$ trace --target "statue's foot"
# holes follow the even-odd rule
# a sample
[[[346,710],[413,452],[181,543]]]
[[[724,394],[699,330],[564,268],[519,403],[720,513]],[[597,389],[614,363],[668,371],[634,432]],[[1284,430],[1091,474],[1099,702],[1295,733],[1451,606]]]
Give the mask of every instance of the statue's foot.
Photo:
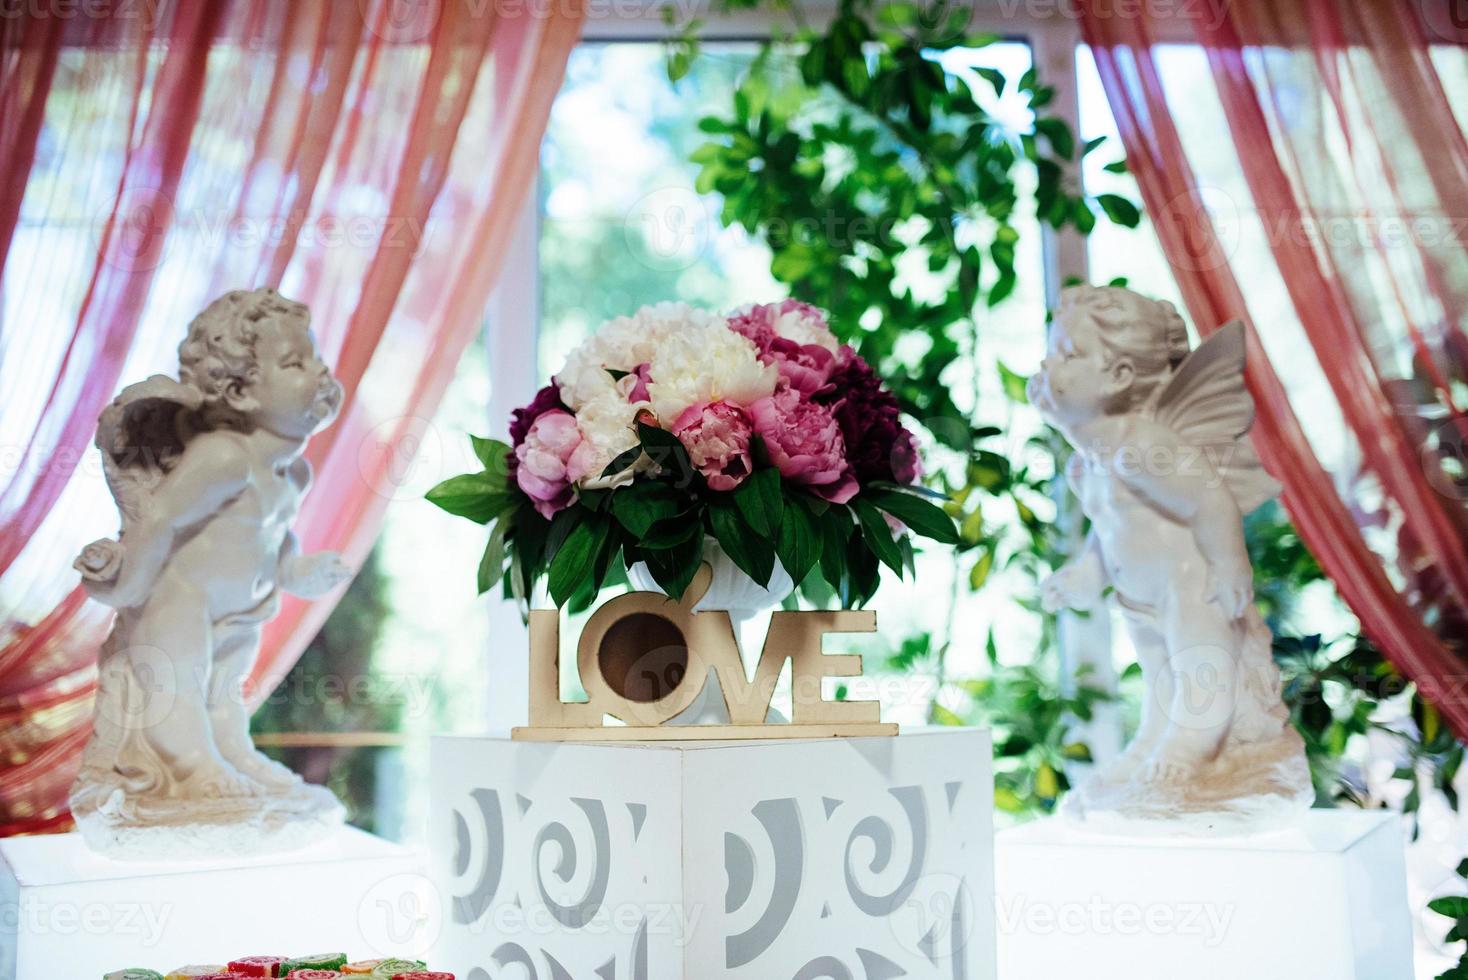
[[[1112,786],[1125,784],[1139,778],[1154,752],[1157,739],[1138,736],[1122,753],[1107,763],[1099,767],[1088,782],[1093,781],[1099,786],[1103,785]]]
[[[189,775],[178,782],[175,795],[184,798],[207,799],[236,799],[260,796],[264,787],[222,758],[208,760],[196,767]]]
[[[1197,753],[1175,746],[1164,746],[1156,749],[1140,770],[1139,780],[1147,785],[1160,788],[1179,788],[1193,782],[1207,760]]]
[[[271,759],[252,747],[233,750],[220,748],[226,759],[238,770],[272,793],[287,792],[301,785],[303,781],[299,775],[282,764]]]

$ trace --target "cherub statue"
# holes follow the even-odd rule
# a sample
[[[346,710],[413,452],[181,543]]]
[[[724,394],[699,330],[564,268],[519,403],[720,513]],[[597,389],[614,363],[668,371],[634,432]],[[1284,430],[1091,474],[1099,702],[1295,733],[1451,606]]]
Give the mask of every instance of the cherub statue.
[[[1069,796],[1067,811],[1095,822],[1125,824],[1130,819],[1191,819],[1212,829],[1248,830],[1276,824],[1315,800],[1302,741],[1289,724],[1271,654],[1271,633],[1253,605],[1252,572],[1242,533],[1242,516],[1279,492],[1245,438],[1253,422],[1253,403],[1244,386],[1245,331],[1232,321],[1191,353],[1183,321],[1171,304],[1152,300],[1124,288],[1079,286],[1063,291],[1051,325],[1047,357],[1029,384],[1029,399],[1074,448],[1066,475],[1091,525],[1083,550],[1042,585],[1048,610],[1101,608],[1108,586],[1123,614],[1142,668],[1147,694],[1140,730],[1126,750]]]
[[[123,524],[118,538],[89,544],[75,563],[89,596],[118,610],[114,627],[102,650],[94,730],[69,800],[79,826],[94,847],[124,856],[189,853],[191,842],[207,853],[291,847],[342,818],[334,796],[260,754],[252,744],[241,686],[257,655],[263,625],[278,612],[280,591],[315,599],[352,576],[334,552],[301,555],[290,527],[312,475],[303,454],[308,438],[335,419],[343,392],[315,349],[307,308],[268,289],[229,292],[195,317],[179,350],[179,381],[158,375],[124,389],[101,415],[96,441]]]

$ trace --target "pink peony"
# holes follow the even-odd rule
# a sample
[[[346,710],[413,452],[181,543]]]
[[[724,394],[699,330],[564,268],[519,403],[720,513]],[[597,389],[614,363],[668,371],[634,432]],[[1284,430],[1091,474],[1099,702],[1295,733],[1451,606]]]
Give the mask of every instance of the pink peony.
[[[837,345],[821,310],[809,304],[788,298],[780,303],[753,305],[741,309],[728,316],[729,329],[749,339],[755,345],[758,357],[763,363],[775,365],[783,384],[807,396],[826,389],[830,375],[837,365]]]
[[[752,466],[750,447],[752,424],[749,415],[742,409],[723,400],[688,407],[674,422],[672,430],[688,451],[691,462],[705,478],[711,489],[721,491],[733,490],[750,474]]]
[[[547,519],[570,504],[574,496],[567,464],[583,441],[574,415],[559,409],[553,409],[542,414],[531,424],[522,443],[514,449],[518,464],[515,475],[518,485],[532,500],[537,511]]]
[[[827,349],[817,344],[800,344],[784,338],[775,338],[761,357],[765,362],[774,364],[785,386],[793,389],[805,396],[811,396],[826,389],[835,363],[835,356]]]
[[[760,355],[764,354],[776,336],[774,325],[774,304],[763,304],[745,307],[729,315],[728,322],[730,329],[751,341]]]
[[[858,492],[858,485],[845,455],[845,446],[840,428],[828,407],[804,400],[797,391],[787,388],[753,403],[749,408],[756,431],[763,439],[772,461],[785,479],[805,486],[814,493],[834,503],[846,503]]]

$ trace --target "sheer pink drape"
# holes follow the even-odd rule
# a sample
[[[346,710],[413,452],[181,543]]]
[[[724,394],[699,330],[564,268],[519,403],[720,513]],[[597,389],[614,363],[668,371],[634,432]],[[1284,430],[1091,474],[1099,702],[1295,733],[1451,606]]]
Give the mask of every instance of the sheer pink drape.
[[[1442,73],[1466,76],[1464,39],[1418,18],[1427,5],[1385,1],[1312,0],[1288,5],[1253,0],[1225,5],[1222,18],[1151,20],[1144,5],[1132,16],[1119,16],[1115,8],[1083,3],[1085,30],[1143,197],[1193,319],[1205,334],[1236,315],[1252,322],[1249,380],[1260,409],[1254,437],[1263,458],[1285,485],[1284,501],[1311,549],[1385,654],[1435,702],[1460,736],[1468,736],[1468,522],[1463,403],[1468,375],[1468,259],[1463,222],[1468,213],[1468,151]],[[1249,199],[1239,207],[1257,221],[1265,248],[1229,250],[1206,206],[1207,195],[1195,176],[1204,151],[1183,113],[1196,112],[1208,96],[1220,105]],[[1324,467],[1298,418],[1319,410],[1318,404],[1291,403],[1288,383],[1300,364],[1268,360],[1271,333],[1303,332],[1352,439],[1351,450]],[[1183,91],[1168,78],[1164,41],[1202,46],[1215,92]],[[1255,316],[1265,273],[1282,281],[1293,323]]]
[[[106,17],[25,15],[0,21],[0,420],[0,835],[63,825],[65,791],[89,729],[96,651],[108,624],[104,609],[84,601],[69,563],[81,544],[116,530],[91,440],[97,415],[123,382],[176,368],[175,349],[191,315],[225,289],[271,285],[311,306],[316,337],[349,393],[340,421],[309,448],[318,478],[298,523],[306,548],[338,548],[354,563],[364,558],[395,489],[393,463],[411,449],[479,321],[512,225],[532,182],[539,141],[582,17],[580,0],[504,5],[448,0],[432,3],[214,0],[126,6]],[[290,602],[271,626],[252,685],[258,699],[287,671],[333,605]]]

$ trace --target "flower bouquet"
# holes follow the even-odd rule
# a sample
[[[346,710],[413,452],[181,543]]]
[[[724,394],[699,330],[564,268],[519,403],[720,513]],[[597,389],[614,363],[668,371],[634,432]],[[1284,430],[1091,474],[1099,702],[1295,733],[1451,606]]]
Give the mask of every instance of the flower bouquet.
[[[428,499],[449,512],[493,527],[478,573],[481,593],[503,580],[506,594],[525,602],[543,572],[554,603],[582,608],[593,600],[619,557],[628,570],[643,562],[654,581],[670,596],[680,599],[705,557],[705,540],[711,537],[734,564],[760,586],[769,584],[779,563],[797,586],[816,568],[845,607],[865,605],[879,585],[879,562],[900,575],[914,566],[909,531],[950,545],[958,540],[952,521],[917,482],[921,468],[913,436],[901,423],[897,401],[853,348],[838,342],[820,309],[788,299],[780,303],[747,307],[725,316],[675,303],[662,303],[610,321],[570,355],[562,371],[526,406],[513,412],[510,444],[471,436],[483,471],[452,477],[428,492]]]

